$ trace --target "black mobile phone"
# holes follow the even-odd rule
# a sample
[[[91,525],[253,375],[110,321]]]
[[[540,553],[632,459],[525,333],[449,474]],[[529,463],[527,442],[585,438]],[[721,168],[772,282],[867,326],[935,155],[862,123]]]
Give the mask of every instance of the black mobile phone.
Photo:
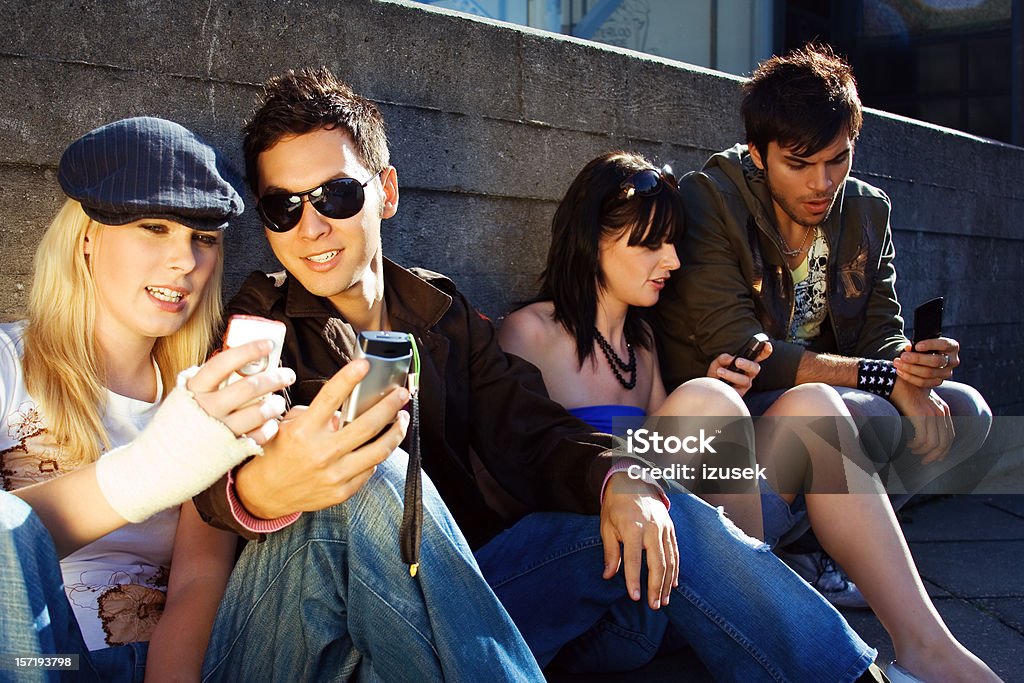
[[[913,342],[916,346],[919,341],[937,338],[941,336],[943,318],[944,298],[940,296],[932,299],[918,306],[914,311],[914,331]]]
[[[726,369],[734,372],[738,370],[736,362],[739,358],[744,358],[750,360],[756,359],[769,339],[768,335],[762,332],[752,336],[734,356],[733,360]]]
[[[359,334],[356,352],[356,358],[366,358],[370,363],[370,368],[366,376],[359,382],[343,405],[341,411],[344,423],[350,422],[379,401],[392,390],[406,384],[412,358],[412,344],[408,334],[400,332],[364,331]]]

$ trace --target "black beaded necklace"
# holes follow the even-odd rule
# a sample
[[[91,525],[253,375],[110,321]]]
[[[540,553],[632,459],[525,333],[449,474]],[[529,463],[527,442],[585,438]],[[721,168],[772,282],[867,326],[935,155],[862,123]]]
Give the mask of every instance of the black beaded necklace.
[[[618,382],[627,390],[631,390],[636,386],[637,372],[636,354],[632,346],[627,339],[626,344],[628,352],[628,362],[621,359],[611,345],[595,327],[594,332],[598,345],[603,352]],[[629,380],[625,379],[624,374],[629,375]]]

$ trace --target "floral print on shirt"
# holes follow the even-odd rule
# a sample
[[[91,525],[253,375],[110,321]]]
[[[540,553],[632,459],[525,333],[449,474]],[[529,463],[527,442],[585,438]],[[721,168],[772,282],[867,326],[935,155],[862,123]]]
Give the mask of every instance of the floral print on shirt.
[[[26,401],[7,416],[8,436],[18,443],[0,452],[0,473],[4,490],[10,491],[51,479],[66,473],[74,469],[74,464],[65,450],[45,427],[45,421],[39,408],[32,401]]]

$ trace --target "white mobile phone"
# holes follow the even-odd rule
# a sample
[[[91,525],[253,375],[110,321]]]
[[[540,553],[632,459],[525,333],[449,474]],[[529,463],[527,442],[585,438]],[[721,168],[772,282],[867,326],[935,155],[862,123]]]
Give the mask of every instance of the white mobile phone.
[[[256,316],[244,315],[234,315],[229,319],[228,326],[223,338],[223,349],[237,347],[250,342],[260,340],[270,340],[274,345],[268,355],[248,363],[230,375],[225,384],[229,384],[246,376],[250,376],[279,365],[286,329],[285,323]]]

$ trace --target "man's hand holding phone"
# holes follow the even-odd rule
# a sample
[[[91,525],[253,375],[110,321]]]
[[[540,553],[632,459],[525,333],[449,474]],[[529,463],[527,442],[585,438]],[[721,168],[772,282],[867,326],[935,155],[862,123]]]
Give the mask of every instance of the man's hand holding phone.
[[[395,388],[351,422],[343,425],[339,409],[370,369],[370,363],[364,359],[350,361],[325,384],[309,406],[292,408],[281,423],[278,436],[264,446],[265,456],[251,460],[236,472],[235,488],[240,501],[251,514],[264,519],[274,519],[298,512],[319,510],[347,500],[363,486],[376,469],[404,439],[409,421],[408,414],[400,409],[409,401],[409,391],[404,387]]]
[[[773,350],[772,346],[767,335],[763,333],[756,333],[734,354],[721,354],[711,361],[708,371],[707,376],[717,378],[729,384],[742,396],[751,388],[753,380],[760,371],[759,363],[769,357]]]
[[[942,297],[937,297],[918,306],[914,312],[914,339],[912,344],[907,344],[903,353],[893,361],[899,378],[922,389],[930,389],[940,386],[942,382],[951,377],[955,368],[959,366],[959,344],[956,340],[941,336],[944,302]]]
[[[910,420],[915,432],[907,445],[911,452],[921,456],[923,464],[944,460],[956,434],[948,405],[932,390],[951,377],[954,369],[960,364],[958,341],[941,336],[944,302],[943,297],[937,297],[918,306],[914,312],[914,339],[912,344],[907,344],[903,353],[893,361],[898,378],[890,399],[900,412]]]
[[[953,338],[939,337],[905,345],[905,350],[894,361],[898,377],[922,389],[931,389],[939,386],[946,380],[951,378],[954,370],[960,364],[959,351],[959,343]]]

